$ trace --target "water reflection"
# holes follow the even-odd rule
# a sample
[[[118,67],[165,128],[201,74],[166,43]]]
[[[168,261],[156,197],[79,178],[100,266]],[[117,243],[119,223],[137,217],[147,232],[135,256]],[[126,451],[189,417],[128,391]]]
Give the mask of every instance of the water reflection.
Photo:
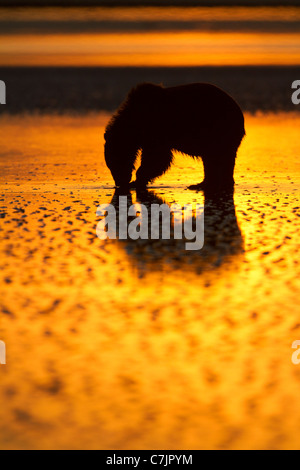
[[[117,189],[112,198],[111,203],[115,208],[117,216],[117,241],[122,246],[129,256],[133,264],[142,272],[160,270],[167,267],[174,269],[187,270],[195,270],[199,275],[203,270],[215,269],[244,252],[244,241],[237,220],[234,199],[234,192],[230,191],[215,195],[204,191],[204,244],[201,250],[186,250],[186,243],[191,241],[184,237],[180,239],[174,239],[174,218],[171,218],[170,239],[141,239],[133,240],[129,238],[122,239],[118,236],[119,232],[120,196],[127,195],[127,210],[134,202],[132,193],[124,193]],[[148,210],[147,214],[149,231],[151,227],[151,213],[150,208],[152,204],[166,204],[171,205],[151,190],[143,189],[136,192],[136,203],[145,205]],[[192,220],[193,230],[196,226],[196,217],[193,211]],[[135,217],[128,217],[127,228]],[[162,233],[162,222],[160,218],[159,224],[160,234]]]
[[[249,65],[292,65],[299,64],[299,32],[300,16],[297,8],[251,8],[186,8],[70,8],[0,9],[0,64],[7,66],[65,65],[74,66],[150,66]]]

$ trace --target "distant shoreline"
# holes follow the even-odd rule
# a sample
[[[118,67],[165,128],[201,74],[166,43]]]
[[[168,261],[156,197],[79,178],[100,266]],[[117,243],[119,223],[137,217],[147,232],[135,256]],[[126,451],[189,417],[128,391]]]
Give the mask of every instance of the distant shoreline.
[[[98,111],[113,112],[125,98],[129,90],[138,83],[143,82],[163,83],[166,87],[185,83],[202,82],[212,83],[224,89],[238,101],[244,111],[254,113],[258,111],[269,112],[289,111],[300,112],[300,106],[293,105],[291,98],[291,84],[295,79],[300,77],[300,66],[226,66],[201,67],[0,67],[0,74],[7,87],[7,104],[1,107],[1,111],[6,113],[15,114],[22,112],[38,113],[81,114]]]

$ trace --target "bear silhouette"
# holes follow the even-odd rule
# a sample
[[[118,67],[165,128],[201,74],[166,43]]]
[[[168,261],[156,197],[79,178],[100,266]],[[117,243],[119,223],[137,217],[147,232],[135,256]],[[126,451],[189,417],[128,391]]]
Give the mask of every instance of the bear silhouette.
[[[188,187],[191,189],[208,189],[216,191],[234,187],[234,169],[237,150],[245,134],[243,113],[234,99],[221,89],[211,84],[199,83],[170,87],[165,87],[149,83],[143,83],[138,85],[130,91],[125,101],[111,119],[107,126],[105,133],[105,161],[112,174],[117,187],[143,187],[168,170],[172,163],[174,149],[197,158],[202,158],[204,169],[204,181]],[[139,150],[141,153],[141,164],[136,173],[136,182],[130,182]]]

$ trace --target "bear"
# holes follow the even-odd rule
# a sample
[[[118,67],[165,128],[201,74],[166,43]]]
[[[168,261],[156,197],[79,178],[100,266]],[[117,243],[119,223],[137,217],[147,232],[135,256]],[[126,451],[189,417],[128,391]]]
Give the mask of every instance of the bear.
[[[127,188],[132,187],[141,188],[146,186],[169,169],[173,160],[173,149],[196,158],[202,158],[204,170],[204,179],[201,183],[189,186],[189,189],[218,191],[234,188],[234,170],[237,151],[245,134],[243,112],[235,100],[224,91],[213,84],[205,83],[197,83],[168,87],[151,83],[141,83],[132,89],[124,102],[110,120],[104,134],[105,143],[104,147],[105,161],[112,174],[116,187]],[[141,163],[136,173],[136,181],[130,182],[139,150],[141,154]]]

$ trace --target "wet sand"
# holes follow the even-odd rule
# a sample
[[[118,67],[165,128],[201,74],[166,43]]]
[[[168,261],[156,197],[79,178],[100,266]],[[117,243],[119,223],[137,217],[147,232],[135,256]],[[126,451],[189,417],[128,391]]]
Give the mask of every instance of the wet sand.
[[[110,115],[96,113],[83,116],[1,115],[0,185],[1,314],[0,337],[7,345],[7,366],[0,366],[1,383],[0,390],[0,449],[92,448],[97,449],[232,449],[247,448],[298,449],[300,365],[292,364],[292,342],[300,336],[299,307],[300,270],[299,253],[299,196],[300,182],[299,159],[299,113],[246,115],[247,136],[240,149],[236,169],[236,190],[227,212],[206,226],[206,255],[186,253],[179,244],[169,251],[163,243],[135,245],[131,242],[115,240],[101,241],[96,237],[97,205],[111,201],[114,195],[113,182],[103,160],[103,131]],[[188,157],[177,155],[174,167],[150,188],[153,194],[170,203],[204,202],[203,194],[186,190],[186,185],[201,181],[201,165]]]

